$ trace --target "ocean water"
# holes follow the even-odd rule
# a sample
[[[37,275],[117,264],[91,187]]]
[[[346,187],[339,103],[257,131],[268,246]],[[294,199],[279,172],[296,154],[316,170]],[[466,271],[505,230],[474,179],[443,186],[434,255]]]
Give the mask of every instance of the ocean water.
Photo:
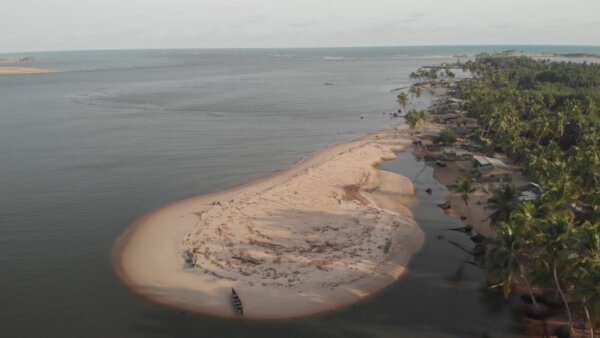
[[[0,75],[0,305],[0,337],[268,337],[273,336],[357,337],[378,336],[440,336],[429,318],[417,318],[412,331],[406,331],[381,311],[396,303],[393,297],[375,296],[370,301],[327,315],[299,320],[246,324],[188,314],[149,302],[126,289],[113,272],[109,255],[116,240],[134,220],[151,210],[178,199],[225,189],[282,170],[321,147],[349,140],[399,122],[388,114],[398,109],[392,89],[408,86],[408,74],[421,66],[453,61],[460,55],[486,51],[516,49],[536,52],[543,51],[600,53],[600,47],[451,46],[439,47],[254,50],[164,50],[96,51],[28,53],[36,58],[29,66],[51,68],[59,73],[38,75]],[[368,313],[371,320],[360,325],[346,325]],[[431,98],[423,97],[414,104],[425,107]]]

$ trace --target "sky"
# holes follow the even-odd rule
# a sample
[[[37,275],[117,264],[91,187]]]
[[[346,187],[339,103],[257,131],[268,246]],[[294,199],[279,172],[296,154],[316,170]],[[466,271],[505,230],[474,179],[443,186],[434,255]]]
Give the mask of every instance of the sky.
[[[329,0],[4,0],[0,16],[0,53],[26,51],[157,48],[243,48],[442,45],[509,44],[545,44],[600,45],[600,0]]]

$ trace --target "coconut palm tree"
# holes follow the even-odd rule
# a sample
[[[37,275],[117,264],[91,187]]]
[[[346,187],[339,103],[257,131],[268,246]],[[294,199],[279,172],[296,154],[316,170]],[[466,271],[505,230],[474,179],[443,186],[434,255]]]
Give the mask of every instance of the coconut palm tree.
[[[588,271],[587,275],[583,276],[584,285],[582,286],[583,294],[582,301],[584,305],[584,312],[586,316],[587,325],[591,333],[591,338],[594,338],[594,332],[600,321],[600,291],[598,285],[600,285],[600,264],[596,264],[592,270]]]
[[[408,125],[410,129],[415,129],[426,121],[426,114],[424,110],[417,110],[413,109],[407,113],[405,117],[406,124]]]
[[[411,99],[414,99],[414,97],[419,98],[421,97],[422,91],[420,86],[414,84],[410,86],[409,91],[411,95]]]
[[[563,162],[561,163],[548,163],[548,166],[544,169],[549,172],[548,177],[543,180],[544,191],[540,197],[542,207],[549,213],[561,210],[573,214],[573,203],[578,200],[581,194],[581,186],[580,182],[581,178],[571,176],[568,172],[567,164]]]
[[[513,211],[507,222],[499,222],[496,231],[496,237],[491,240],[492,249],[485,259],[485,267],[488,280],[502,286],[506,296],[511,292],[513,285],[518,279],[524,282],[534,307],[534,313],[541,314],[541,309],[532,291],[532,275],[536,275],[540,264],[539,259],[535,258],[538,254],[539,248],[542,244],[537,236],[538,226],[541,221],[539,217],[540,212],[534,202],[526,201],[520,205],[518,209]]]
[[[529,241],[520,234],[524,233],[519,224],[510,222],[498,230],[495,238],[491,241],[492,249],[485,258],[484,263],[487,279],[491,282],[502,286],[505,297],[510,294],[514,285],[518,278],[522,279],[525,283],[536,313],[540,313],[541,309],[532,290],[530,281],[529,264],[533,243]]]
[[[489,217],[490,219],[490,223],[494,228],[498,222],[507,222],[509,219],[512,212],[518,209],[520,204],[519,197],[520,193],[513,184],[505,184],[496,190],[491,198],[486,201],[486,208],[493,210]]]
[[[490,252],[486,268],[498,274],[489,277],[513,278],[509,273],[521,278],[525,284],[540,282],[552,282],[563,303],[572,329],[573,323],[571,307],[584,315],[591,335],[600,319],[600,215],[600,121],[597,117],[600,100],[600,65],[558,63],[521,58],[482,56],[461,66],[472,75],[457,83],[457,93],[465,100],[464,107],[468,114],[479,119],[481,138],[486,138],[487,145],[506,151],[524,166],[526,176],[541,185],[543,190],[536,201],[522,203],[514,210],[514,192],[500,190],[488,203],[499,239]],[[550,85],[547,81],[548,76],[555,76]]]
[[[534,121],[535,130],[535,134],[537,135],[536,147],[540,142],[541,140],[549,134],[551,125],[550,121],[547,119],[546,115],[542,115],[541,117]]]
[[[405,92],[401,92],[401,93],[397,95],[396,101],[404,108],[404,111],[406,111],[406,107],[409,103],[410,101],[408,96]]]
[[[435,81],[438,77],[438,68],[432,67],[428,72],[428,78],[433,81],[434,79]]]
[[[567,123],[567,115],[562,112],[557,112],[553,122],[552,131],[553,129],[553,138],[556,140],[560,139],[563,135],[565,131],[565,127]]]
[[[574,234],[568,244],[567,252],[568,254],[564,256],[575,275],[575,281],[573,289],[573,293],[576,299],[580,301],[586,317],[586,325],[590,331],[591,337],[594,337],[594,329],[600,320],[600,223],[594,223],[586,221],[573,229]]]
[[[515,236],[510,227],[503,227],[492,241],[492,248],[485,258],[484,265],[488,281],[502,287],[505,298],[510,294],[519,270],[518,260],[519,252],[519,245],[518,238]]]
[[[572,214],[564,211],[558,211],[545,217],[542,222],[538,223],[538,234],[543,244],[540,248],[540,253],[539,258],[545,266],[546,271],[551,275],[557,290],[563,302],[568,318],[570,331],[573,332],[573,320],[571,308],[561,282],[564,272],[570,270],[570,264],[566,264],[567,251],[569,238],[573,235],[573,223],[574,219]]]
[[[531,233],[531,229],[534,227],[535,223],[540,217],[540,211],[537,205],[532,201],[525,201],[519,205],[518,209],[513,211],[510,216],[510,220],[516,223],[520,224],[520,229],[524,229],[529,233]],[[525,234],[519,233],[524,236]]]
[[[533,259],[542,244],[539,239],[537,226],[542,222],[540,210],[534,201],[526,201],[518,205],[517,209],[512,211],[510,215],[509,221],[505,224],[512,225],[512,230],[518,238],[522,240],[524,250],[522,251],[523,255],[521,266],[522,268],[521,275],[526,284],[536,310],[540,309],[532,295],[530,282],[532,273],[536,271],[536,267],[541,263],[537,260]],[[506,223],[499,223],[502,225]]]
[[[449,186],[450,190],[456,193],[461,193],[461,198],[467,207],[467,211],[469,215],[469,219],[471,218],[469,206],[468,202],[470,197],[469,195],[476,190],[475,181],[473,178],[467,177],[463,177],[456,180],[453,184]]]
[[[575,296],[581,301],[586,319],[586,325],[590,332],[590,337],[594,338],[594,331],[600,321],[600,261],[596,261],[585,268],[578,269],[579,272],[577,278],[574,291]]]

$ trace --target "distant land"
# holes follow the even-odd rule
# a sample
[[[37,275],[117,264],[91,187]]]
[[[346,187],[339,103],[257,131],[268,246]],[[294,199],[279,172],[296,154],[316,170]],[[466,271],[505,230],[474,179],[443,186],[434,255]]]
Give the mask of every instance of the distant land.
[[[34,74],[51,73],[54,71],[47,69],[42,68],[26,67],[0,67],[0,74]]]
[[[54,71],[48,69],[35,67],[23,67],[9,66],[0,67],[0,74],[33,74],[50,73]],[[35,62],[35,58],[30,56],[20,57],[6,57],[0,58],[0,64],[15,64],[30,63]]]

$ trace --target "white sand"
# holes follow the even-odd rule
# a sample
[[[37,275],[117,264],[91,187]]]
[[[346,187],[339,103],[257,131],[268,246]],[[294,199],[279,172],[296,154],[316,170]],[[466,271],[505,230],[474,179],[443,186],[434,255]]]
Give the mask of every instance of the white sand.
[[[399,134],[392,129],[371,134],[355,141],[330,147],[318,152],[287,170],[266,178],[230,190],[180,201],[146,215],[127,231],[117,243],[113,255],[117,272],[123,281],[135,291],[155,301],[186,310],[231,318],[235,315],[231,303],[230,288],[234,287],[243,301],[246,319],[271,319],[298,317],[334,309],[358,301],[392,283],[402,275],[409,259],[422,246],[424,235],[415,222],[409,209],[414,197],[414,190],[410,180],[400,175],[375,169],[374,164],[395,157],[394,151],[403,150],[411,142],[402,126]],[[183,252],[194,252],[195,264],[185,264]]]

